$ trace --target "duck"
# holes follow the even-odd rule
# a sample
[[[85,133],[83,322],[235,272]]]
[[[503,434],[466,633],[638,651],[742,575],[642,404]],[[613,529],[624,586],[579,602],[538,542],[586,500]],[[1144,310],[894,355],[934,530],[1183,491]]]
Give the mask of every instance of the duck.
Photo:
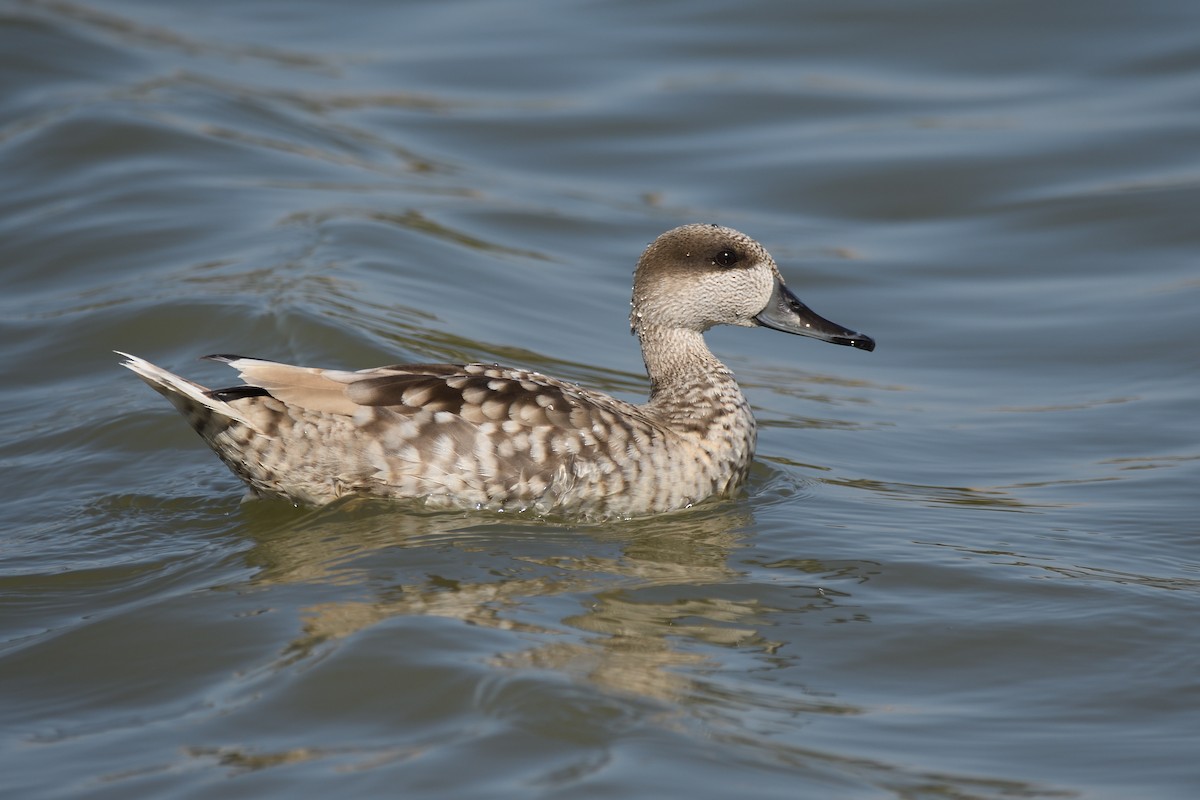
[[[299,505],[323,505],[347,496],[407,499],[432,507],[601,518],[646,516],[688,508],[707,500],[732,497],[745,484],[756,449],[756,422],[750,406],[731,371],[707,347],[703,333],[717,325],[766,328],[868,351],[875,349],[874,339],[818,316],[787,287],[775,261],[762,245],[737,229],[696,222],[665,231],[643,250],[634,274],[630,326],[638,340],[649,381],[649,399],[640,405],[531,370],[490,364],[412,363],[357,370],[325,369],[228,354],[204,356],[236,369],[243,383],[212,390],[128,353],[117,351],[126,366],[173,404],[230,470],[249,486],[248,497],[278,497]]]

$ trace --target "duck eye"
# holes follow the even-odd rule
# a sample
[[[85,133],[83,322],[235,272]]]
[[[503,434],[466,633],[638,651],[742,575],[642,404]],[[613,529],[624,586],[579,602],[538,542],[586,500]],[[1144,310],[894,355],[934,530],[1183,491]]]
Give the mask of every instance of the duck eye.
[[[730,249],[723,249],[714,256],[713,261],[716,265],[727,268],[736,265],[740,259],[740,256],[737,251]]]

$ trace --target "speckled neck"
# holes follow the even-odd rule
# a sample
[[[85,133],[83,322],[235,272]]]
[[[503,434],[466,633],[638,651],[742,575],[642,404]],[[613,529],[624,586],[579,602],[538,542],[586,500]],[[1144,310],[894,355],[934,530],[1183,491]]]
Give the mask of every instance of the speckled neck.
[[[708,348],[701,332],[683,328],[668,328],[643,324],[635,330],[641,343],[644,362],[651,382],[650,400],[644,407],[677,432],[704,435],[714,426],[753,429],[754,423],[749,407],[732,373]]]
[[[732,373],[711,353],[701,332],[677,327],[670,328],[647,324],[641,324],[634,331],[640,341],[643,359],[651,385],[651,403],[658,396],[680,386],[698,382],[709,383],[715,378],[727,377],[732,381]]]

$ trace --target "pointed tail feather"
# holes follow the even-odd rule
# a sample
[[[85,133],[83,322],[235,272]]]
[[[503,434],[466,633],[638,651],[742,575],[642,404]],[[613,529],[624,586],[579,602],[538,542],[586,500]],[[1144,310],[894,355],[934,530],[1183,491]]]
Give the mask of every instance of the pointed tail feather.
[[[215,414],[244,424],[255,430],[260,430],[249,417],[203,386],[174,374],[136,356],[120,351],[113,351],[126,359],[121,365],[133,371],[149,385],[165,397],[196,426],[196,422],[201,418]]]

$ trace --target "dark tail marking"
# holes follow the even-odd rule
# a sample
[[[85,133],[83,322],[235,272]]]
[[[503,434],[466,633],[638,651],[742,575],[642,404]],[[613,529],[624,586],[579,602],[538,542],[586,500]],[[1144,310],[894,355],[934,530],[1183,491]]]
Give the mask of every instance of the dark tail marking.
[[[260,387],[245,385],[231,387],[209,391],[205,394],[213,399],[227,403],[236,400],[253,397],[271,396],[267,390]]]
[[[208,360],[227,363],[245,358],[251,358],[245,356],[230,354],[211,354],[200,357],[203,360]],[[252,359],[263,361],[268,359]]]

